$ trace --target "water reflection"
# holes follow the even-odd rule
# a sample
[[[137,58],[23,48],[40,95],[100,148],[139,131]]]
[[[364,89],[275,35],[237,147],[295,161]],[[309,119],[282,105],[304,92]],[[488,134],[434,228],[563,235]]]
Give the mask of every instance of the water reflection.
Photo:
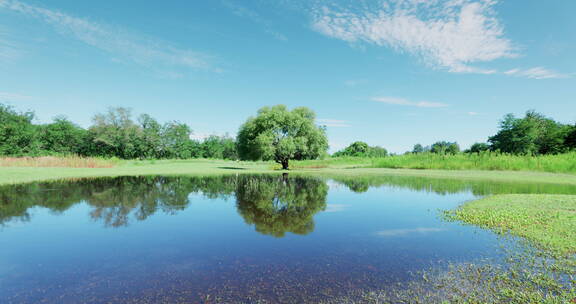
[[[0,187],[0,223],[5,224],[15,221],[28,221],[32,218],[29,212],[32,207],[45,207],[56,213],[64,212],[76,204],[84,202],[91,207],[90,217],[96,221],[103,222],[106,227],[120,227],[129,225],[130,220],[142,221],[158,212],[173,214],[185,209],[190,203],[190,194],[200,194],[210,199],[235,197],[238,213],[244,218],[246,223],[255,226],[257,231],[264,234],[281,237],[287,232],[298,234],[309,234],[314,228],[313,215],[325,209],[328,186],[323,180],[312,178],[294,177],[271,175],[240,175],[234,176],[189,177],[128,177],[97,179],[85,179],[74,182],[65,181]]]
[[[325,179],[303,176],[273,175],[225,175],[227,176],[133,177],[106,178],[38,183],[0,187],[0,225],[18,221],[27,221],[31,219],[30,210],[35,207],[44,207],[56,214],[62,213],[78,203],[85,203],[91,207],[90,216],[96,221],[101,222],[107,227],[121,227],[129,225],[130,221],[143,221],[158,212],[174,214],[189,207],[191,194],[200,194],[210,199],[225,198],[235,198],[237,210],[247,224],[255,226],[257,232],[282,238],[287,232],[298,234],[308,234],[314,230],[313,218],[316,213],[326,210],[326,199],[329,188]],[[576,187],[570,185],[510,183],[398,176],[372,176],[356,177],[334,177],[332,180],[356,193],[362,193],[373,187],[392,187],[407,188],[412,190],[433,192],[442,195],[466,192],[470,192],[478,196],[501,193],[551,193],[576,194]],[[326,211],[334,211],[335,205]]]

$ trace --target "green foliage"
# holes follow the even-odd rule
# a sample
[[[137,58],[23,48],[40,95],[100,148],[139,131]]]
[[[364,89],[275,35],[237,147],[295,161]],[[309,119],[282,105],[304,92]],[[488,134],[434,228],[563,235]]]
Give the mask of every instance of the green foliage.
[[[13,156],[28,155],[35,155],[39,153],[40,149],[40,144],[38,137],[37,128],[32,123],[34,116],[34,112],[18,112],[12,108],[12,107],[0,104],[0,155],[9,155]]]
[[[490,149],[490,145],[486,143],[475,143],[469,148],[471,149],[466,150],[465,153],[479,153],[487,151],[491,150]]]
[[[204,140],[200,147],[201,151],[201,156],[205,158],[224,159],[229,159],[234,160],[239,159],[236,150],[236,143],[234,139],[228,136],[221,136],[211,135]]]
[[[358,141],[353,143],[344,149],[333,154],[334,157],[341,157],[345,156],[350,157],[385,157],[388,153],[386,149],[378,146],[370,146],[364,142]]]
[[[278,163],[282,164],[283,169],[288,169],[289,160],[315,159],[322,155],[329,148],[324,128],[316,126],[314,122],[315,118],[314,112],[304,107],[296,108],[290,111],[283,104],[272,107],[265,107],[260,109],[256,117],[249,118],[240,128],[237,138],[237,148],[240,159],[245,160],[273,160]]]
[[[453,170],[490,170],[513,171],[533,171],[563,173],[576,173],[576,152],[554,155],[539,155],[535,156],[525,155],[515,155],[486,151],[479,153],[448,155],[429,153],[412,154],[400,155],[375,159],[366,164],[365,167],[384,168],[430,169]]]
[[[458,144],[455,142],[440,141],[435,143],[431,146],[431,152],[437,154],[442,154],[442,155],[446,154],[450,154],[454,155],[460,152],[460,148]]]
[[[429,152],[429,147],[428,149],[424,147],[420,144],[419,143],[415,145],[414,146],[412,152],[413,153],[420,153],[427,152],[427,149]]]
[[[80,154],[84,152],[86,144],[87,132],[85,130],[63,117],[57,117],[52,123],[39,126],[39,138],[42,150],[53,152],[60,154]]]
[[[557,122],[534,111],[528,111],[524,118],[516,118],[511,114],[507,114],[501,122],[499,132],[488,139],[492,145],[492,149],[507,153],[535,155],[544,154],[559,154],[567,151],[570,147],[565,144],[570,134],[571,127]]]

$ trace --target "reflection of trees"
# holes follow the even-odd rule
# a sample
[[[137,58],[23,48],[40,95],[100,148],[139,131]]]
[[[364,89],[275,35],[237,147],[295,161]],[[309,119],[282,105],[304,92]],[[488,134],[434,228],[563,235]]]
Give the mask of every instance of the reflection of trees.
[[[287,232],[304,234],[313,231],[313,215],[325,207],[328,187],[324,182],[318,179],[259,175],[241,175],[234,176],[188,177],[129,177],[94,179],[83,179],[76,181],[64,181],[0,187],[0,224],[18,220],[30,220],[29,209],[35,207],[45,207],[56,213],[63,212],[75,204],[83,202],[91,207],[90,216],[95,220],[104,222],[105,226],[116,227],[128,225],[131,219],[144,220],[158,212],[173,214],[185,209],[190,203],[189,197],[190,193],[199,193],[210,199],[230,197],[235,194],[239,212],[248,224],[254,224],[259,232],[282,237]]]
[[[419,191],[433,192],[441,195],[468,192],[478,195],[521,193],[521,194],[538,193],[563,194],[576,194],[576,187],[569,185],[541,183],[528,183],[506,182],[486,181],[444,178],[434,178],[390,175],[388,176],[360,176],[348,177],[344,176],[334,177],[333,179],[349,188],[352,191],[360,193],[368,191],[370,187],[381,187],[385,186],[403,188]]]
[[[307,234],[313,231],[314,227],[313,216],[318,212],[325,209],[328,187],[324,181],[318,179],[297,177],[291,178],[276,176],[261,176],[257,177],[243,177],[239,179],[236,195],[238,210],[248,224],[254,224],[258,232],[279,237],[284,236],[286,232],[298,234]]]

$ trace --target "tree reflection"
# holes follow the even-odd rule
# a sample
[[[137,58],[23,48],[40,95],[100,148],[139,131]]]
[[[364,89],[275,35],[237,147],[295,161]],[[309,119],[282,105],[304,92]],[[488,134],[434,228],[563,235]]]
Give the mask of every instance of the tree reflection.
[[[304,235],[313,231],[314,227],[313,215],[325,209],[328,190],[327,184],[320,179],[296,177],[288,179],[285,175],[281,177],[277,176],[243,177],[239,179],[236,195],[238,210],[248,224],[253,224],[258,232],[282,238],[287,232]]]
[[[175,214],[189,207],[191,194],[199,194],[211,199],[236,197],[237,210],[247,223],[255,226],[258,232],[279,237],[284,236],[286,232],[305,234],[310,232],[314,229],[313,215],[325,208],[328,187],[323,180],[311,178],[258,175],[241,175],[235,176],[185,177],[130,177],[95,179],[83,179],[75,181],[64,181],[0,187],[0,225],[16,221],[27,221],[31,219],[30,210],[35,207],[45,207],[56,213],[60,213],[79,203],[84,203],[91,207],[90,217],[108,227],[118,227],[127,226],[133,220],[142,221],[159,212],[167,214]]]

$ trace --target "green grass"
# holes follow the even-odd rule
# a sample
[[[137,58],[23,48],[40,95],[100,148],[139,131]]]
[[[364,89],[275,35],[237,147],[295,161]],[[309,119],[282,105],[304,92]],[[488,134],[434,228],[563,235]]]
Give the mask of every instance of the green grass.
[[[530,171],[543,172],[566,173],[576,173],[576,152],[557,155],[528,156],[503,154],[486,152],[478,154],[474,153],[470,154],[444,155],[429,153],[403,155],[377,159],[371,162],[370,167],[383,168],[401,168],[424,169],[461,170],[489,170],[512,171]]]
[[[490,229],[500,234],[510,234],[527,239],[537,246],[548,251],[564,255],[571,255],[576,254],[576,195],[557,195],[535,194],[528,195],[516,194],[506,194],[493,196],[470,202],[453,211],[449,212],[449,217],[470,224]]]
[[[539,156],[513,155],[489,152],[475,154],[442,155],[431,153],[411,154],[391,156],[382,158],[366,158],[352,157],[330,158],[322,160],[298,161],[292,163],[292,167],[298,169],[331,168],[381,168],[404,169],[426,169],[449,170],[472,170],[476,171],[480,170],[493,171],[522,171],[543,172],[576,174],[576,152],[557,155],[543,155]]]
[[[273,169],[275,164],[271,162],[242,162],[218,160],[196,159],[194,160],[175,160],[121,161],[112,168],[75,168],[53,167],[0,167],[0,184],[22,183],[36,181],[69,178],[116,176],[156,175],[199,175],[222,174],[257,173],[283,173],[283,171]],[[432,178],[455,179],[466,181],[480,181],[532,183],[567,185],[576,185],[576,175],[570,174],[560,174],[540,172],[507,171],[436,170],[399,169],[351,167],[343,165],[333,165],[322,168],[309,168],[294,166],[289,174],[310,174],[331,177],[369,178],[379,176],[406,176]]]

